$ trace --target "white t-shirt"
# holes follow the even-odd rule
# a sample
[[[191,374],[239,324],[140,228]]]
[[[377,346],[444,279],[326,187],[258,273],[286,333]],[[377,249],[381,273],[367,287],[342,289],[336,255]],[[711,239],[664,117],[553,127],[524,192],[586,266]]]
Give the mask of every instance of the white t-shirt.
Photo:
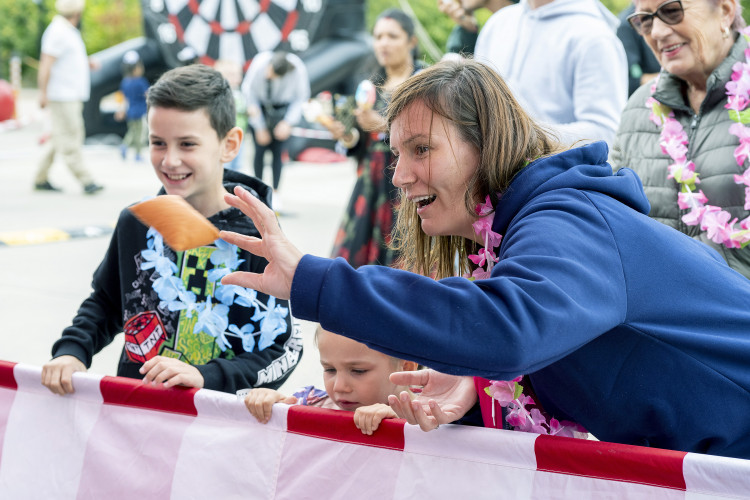
[[[51,69],[47,90],[47,97],[49,101],[88,101],[90,96],[90,71],[88,58],[83,40],[79,31],[66,19],[59,15],[54,17],[52,21],[43,34],[41,44],[41,52],[56,58]]]

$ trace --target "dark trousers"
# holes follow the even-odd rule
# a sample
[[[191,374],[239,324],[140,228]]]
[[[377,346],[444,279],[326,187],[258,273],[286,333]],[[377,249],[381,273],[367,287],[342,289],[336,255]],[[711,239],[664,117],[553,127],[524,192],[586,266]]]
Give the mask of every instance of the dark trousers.
[[[280,181],[282,166],[282,155],[286,141],[279,141],[272,137],[270,144],[263,146],[258,145],[254,131],[251,127],[253,139],[255,143],[254,166],[255,176],[262,180],[264,168],[264,158],[266,151],[271,151],[272,157],[272,168],[273,182],[272,186],[274,190],[278,189]]]

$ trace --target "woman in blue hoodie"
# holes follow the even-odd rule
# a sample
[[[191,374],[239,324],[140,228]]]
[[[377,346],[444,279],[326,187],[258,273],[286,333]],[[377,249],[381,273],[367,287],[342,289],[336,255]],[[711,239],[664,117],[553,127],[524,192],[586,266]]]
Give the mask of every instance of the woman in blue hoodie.
[[[503,405],[506,427],[569,436],[583,427],[602,440],[750,459],[750,341],[750,281],[729,268],[714,250],[647,217],[649,206],[637,175],[625,168],[613,175],[603,142],[566,150],[521,109],[502,80],[484,65],[471,61],[444,61],[410,78],[394,92],[388,115],[392,149],[397,158],[393,179],[402,196],[394,242],[402,250],[408,271],[367,265],[355,270],[342,259],[330,260],[302,254],[282,233],[272,211],[239,188],[226,200],[256,221],[262,240],[222,231],[222,238],[270,261],[263,274],[235,273],[222,280],[290,300],[296,315],[388,354],[418,362],[433,369],[406,381],[424,384],[422,397],[414,402],[392,399],[393,408],[427,430],[462,417],[485,394],[492,394],[491,405]],[[492,425],[492,412],[487,412],[484,424]]]

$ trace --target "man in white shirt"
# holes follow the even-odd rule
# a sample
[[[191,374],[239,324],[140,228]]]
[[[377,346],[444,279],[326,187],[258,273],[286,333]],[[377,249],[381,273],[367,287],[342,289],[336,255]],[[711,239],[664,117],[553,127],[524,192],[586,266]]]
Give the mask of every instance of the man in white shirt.
[[[493,14],[480,31],[475,51],[475,58],[492,66],[508,83],[516,97],[531,116],[554,130],[565,143],[602,140],[611,145],[618,127],[621,113],[627,101],[627,62],[622,44],[616,35],[617,19],[597,0],[521,0],[519,4],[508,6]]]
[[[56,153],[60,154],[71,171],[81,183],[86,194],[93,194],[101,190],[102,186],[96,184],[83,164],[82,149],[85,133],[82,111],[84,102],[88,100],[90,95],[90,63],[82,37],[77,27],[80,21],[84,5],[84,0],[57,0],[55,6],[57,13],[42,36],[41,53],[38,75],[38,85],[40,96],[40,107],[48,109],[51,122],[51,135],[45,147],[37,172],[34,186],[37,191],[61,191],[50,183],[48,177]]]

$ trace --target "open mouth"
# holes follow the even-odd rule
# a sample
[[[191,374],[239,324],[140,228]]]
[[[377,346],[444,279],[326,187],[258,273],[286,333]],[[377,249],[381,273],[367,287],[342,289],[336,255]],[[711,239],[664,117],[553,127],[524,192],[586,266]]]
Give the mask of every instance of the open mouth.
[[[417,206],[418,210],[419,209],[423,208],[429,205],[436,200],[436,195],[429,195],[427,196],[422,196],[414,198],[413,201]]]

